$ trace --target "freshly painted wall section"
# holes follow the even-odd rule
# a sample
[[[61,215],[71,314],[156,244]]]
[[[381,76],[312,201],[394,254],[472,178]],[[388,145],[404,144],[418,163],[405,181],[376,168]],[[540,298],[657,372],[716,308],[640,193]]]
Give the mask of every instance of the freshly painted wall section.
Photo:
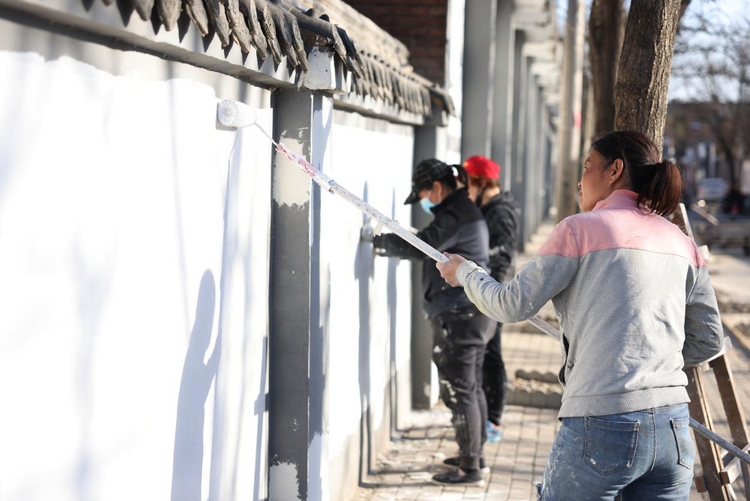
[[[321,310],[329,313],[321,317],[328,341],[325,356],[325,408],[324,431],[327,436],[327,464],[322,477],[330,479],[329,492],[323,492],[322,499],[347,499],[347,490],[356,487],[360,469],[366,469],[396,424],[396,408],[400,412],[401,426],[410,407],[410,262],[373,256],[372,244],[360,242],[360,230],[365,222],[363,214],[341,199],[321,192],[321,249],[320,253],[321,283],[328,283],[327,295],[321,296]],[[335,110],[330,174],[339,183],[387,215],[406,225],[410,224],[410,207],[402,205],[410,190],[413,148],[413,128]]]
[[[265,417],[270,187],[270,147],[257,130],[218,130],[215,105],[221,97],[268,105],[267,92],[231,83],[217,85],[207,73],[147,56],[124,53],[56,37],[88,62],[19,49],[0,52],[0,299],[0,382],[6,408],[0,416],[0,500],[122,500],[263,499],[266,488]],[[271,131],[271,109],[259,110],[259,122]],[[18,42],[36,43],[31,29]],[[53,53],[55,36],[41,44]],[[173,74],[191,75],[183,79],[161,78]],[[115,69],[118,77],[99,68]]]

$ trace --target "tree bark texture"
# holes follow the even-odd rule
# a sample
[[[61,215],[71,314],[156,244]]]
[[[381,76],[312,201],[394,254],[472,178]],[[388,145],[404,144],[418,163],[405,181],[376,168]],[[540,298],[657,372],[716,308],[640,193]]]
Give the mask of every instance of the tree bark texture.
[[[581,143],[582,102],[585,17],[585,7],[582,0],[568,0],[568,6],[564,39],[563,75],[559,120],[558,153],[559,171],[557,193],[558,222],[568,216],[576,213],[577,208],[576,185],[579,178]]]
[[[667,103],[669,82],[677,23],[680,15],[681,0],[632,0],[627,25],[625,32],[615,91],[615,129],[620,130],[637,130],[648,135],[661,151],[667,111]]]
[[[594,0],[591,7],[589,22],[589,50],[592,79],[592,88],[594,112],[593,136],[597,137],[602,134],[613,130],[615,122],[615,89],[620,53],[622,46],[625,25],[624,23],[623,0]]]

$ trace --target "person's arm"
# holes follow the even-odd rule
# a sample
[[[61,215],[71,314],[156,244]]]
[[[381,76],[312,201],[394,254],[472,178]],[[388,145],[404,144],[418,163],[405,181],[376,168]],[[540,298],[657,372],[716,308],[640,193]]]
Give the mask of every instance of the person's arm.
[[[405,259],[420,259],[426,257],[422,252],[397,235],[392,233],[377,235],[373,237],[373,245],[377,254],[387,257],[395,257]]]
[[[463,286],[468,297],[485,315],[502,323],[518,322],[527,319],[537,313],[541,307],[567,287],[576,275],[579,263],[578,246],[567,223],[563,221],[556,227],[533,260],[521,269],[518,275],[508,284],[499,283],[473,262],[464,260],[455,270],[455,276],[443,274],[447,281]],[[451,267],[440,264],[441,273]]]
[[[719,353],[722,348],[723,330],[714,289],[711,285],[707,267],[703,266],[698,268],[696,281],[690,294],[686,306],[685,331],[685,341],[682,352],[686,367],[697,365]]]
[[[443,214],[442,216],[435,219],[423,230],[415,235],[429,245],[437,249],[449,246],[451,240],[458,238],[459,225],[457,219],[450,214]],[[387,256],[411,259],[417,259],[424,258],[425,254],[395,234],[384,234],[373,238],[373,245],[380,254]]]

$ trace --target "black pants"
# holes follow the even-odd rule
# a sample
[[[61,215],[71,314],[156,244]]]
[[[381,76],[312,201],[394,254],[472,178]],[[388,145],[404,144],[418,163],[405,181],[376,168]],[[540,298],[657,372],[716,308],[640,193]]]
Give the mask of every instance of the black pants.
[[[483,389],[487,399],[488,419],[495,424],[499,426],[501,420],[503,409],[505,404],[507,377],[501,351],[501,337],[502,323],[497,323],[494,336],[487,345],[485,354],[483,370]]]
[[[476,308],[471,308],[458,312],[453,312],[436,317],[432,321],[434,340],[433,359],[437,367],[440,381],[440,394],[447,407],[452,411],[456,440],[459,446],[459,465],[464,470],[475,470],[479,468],[479,460],[483,453],[483,445],[486,441],[487,402],[482,388],[483,366],[485,356],[486,342],[493,333],[494,322],[480,313]]]

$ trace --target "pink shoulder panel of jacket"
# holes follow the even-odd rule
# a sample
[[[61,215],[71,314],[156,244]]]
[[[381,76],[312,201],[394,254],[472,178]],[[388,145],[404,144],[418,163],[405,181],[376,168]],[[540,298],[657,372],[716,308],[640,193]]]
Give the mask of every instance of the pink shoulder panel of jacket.
[[[662,217],[634,206],[638,195],[631,191],[619,190],[603,201],[598,203],[593,211],[575,215],[564,220],[563,224],[568,225],[569,232],[554,232],[538,251],[539,255],[556,255],[566,257],[580,257],[594,252],[612,249],[625,249],[638,250],[681,257],[689,261],[695,267],[705,267],[705,261],[694,243],[674,224]]]

